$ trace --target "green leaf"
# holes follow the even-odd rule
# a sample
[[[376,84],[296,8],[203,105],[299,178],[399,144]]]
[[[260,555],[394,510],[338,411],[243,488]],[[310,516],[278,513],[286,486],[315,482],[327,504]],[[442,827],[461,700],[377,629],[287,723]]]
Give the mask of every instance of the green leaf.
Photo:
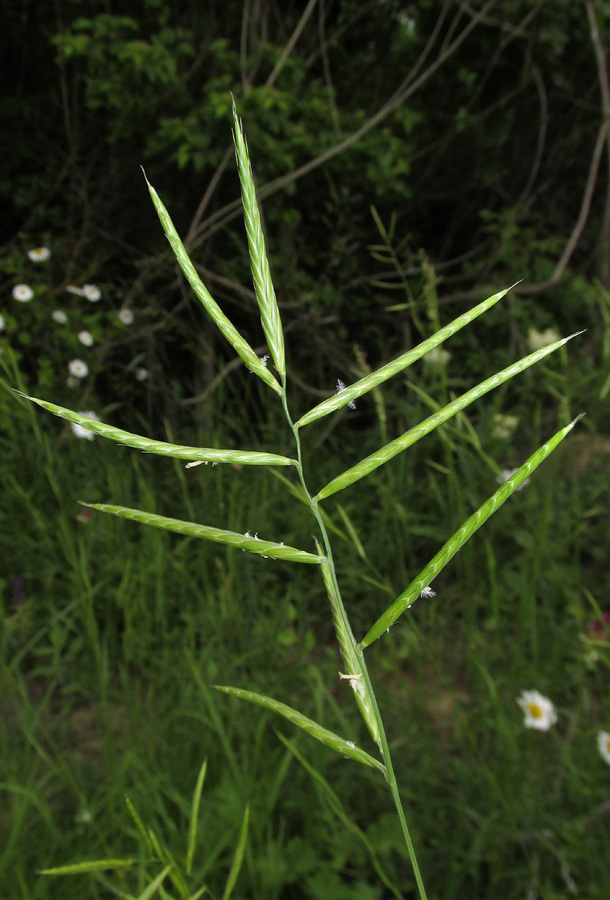
[[[301,427],[345,406],[402,371],[485,312],[507,294],[511,287],[492,296],[454,320],[435,334],[412,349],[346,388],[339,393],[319,404],[303,415],[297,422],[295,427]]]
[[[241,867],[245,850],[247,838],[249,819],[249,806],[247,805],[244,812],[240,834],[233,858],[227,881],[223,895],[223,900],[229,900],[238,877]]]
[[[157,441],[116,428],[55,404],[26,395],[22,395],[41,407],[58,416],[104,437],[124,445],[138,449],[148,453],[195,461],[219,463],[235,463],[243,465],[285,466],[297,466],[297,461],[277,454],[264,452],[192,447]]]
[[[364,477],[428,434],[440,425],[488,392],[536,363],[565,344],[576,335],[572,335],[539,350],[525,357],[487,379],[450,403],[398,438],[383,447],[329,482],[313,499],[315,503],[345,488]]]
[[[125,799],[128,810],[135,824],[149,856],[153,856],[153,846],[149,835],[129,796],[125,795]]]
[[[361,642],[360,647],[365,648],[392,626],[403,612],[408,609],[470,538],[487,520],[520,486],[551,453],[568,434],[581,416],[558,432],[535,452],[477,511],[466,520],[422,571],[417,576],[408,587],[388,608],[379,618]]]
[[[139,510],[108,504],[81,504],[90,508],[173,532],[229,545],[267,557],[301,563],[318,564],[325,560],[325,556],[319,556],[279,543],[264,541],[255,536],[241,534],[159,515]]]
[[[42,870],[37,874],[46,875],[68,875],[102,871],[128,867],[135,864],[135,860],[131,859],[99,859]]]
[[[264,707],[281,715],[330,748],[363,764],[377,769],[385,775],[386,770],[384,765],[351,742],[345,740],[287,705],[266,696],[243,689],[227,686],[214,685],[215,689]]]
[[[213,321],[227,340],[231,344],[247,366],[279,394],[282,395],[282,388],[269,370],[221,310],[204,285],[194,267],[164,205],[155,190],[146,178],[149,191],[167,238],[181,268],[191,287]]]
[[[172,869],[172,865],[167,865],[153,880],[138,897],[137,900],[149,900],[157,891],[165,879]]]
[[[241,187],[242,201],[253,281],[265,336],[277,370],[283,379],[285,372],[284,340],[278,305],[272,281],[254,183],[247,146],[233,99],[234,138],[237,163]]]
[[[200,803],[203,786],[207,769],[207,758],[201,766],[193,796],[189,825],[188,838],[188,842],[186,858],[186,871],[189,876],[191,874],[193,857],[195,849],[197,834]]]

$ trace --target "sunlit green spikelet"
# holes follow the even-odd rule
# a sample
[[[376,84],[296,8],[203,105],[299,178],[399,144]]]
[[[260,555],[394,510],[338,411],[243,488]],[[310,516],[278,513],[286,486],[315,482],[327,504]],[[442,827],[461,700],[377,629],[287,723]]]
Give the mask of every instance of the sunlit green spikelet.
[[[312,408],[297,421],[296,426],[301,427],[347,405],[402,371],[492,307],[512,289],[508,288],[483,301],[442,328],[432,336],[415,347],[344,389],[339,393]]]
[[[52,413],[72,423],[77,424],[93,432],[116,442],[148,453],[193,461],[217,463],[234,463],[244,465],[283,466],[297,465],[297,461],[277,454],[254,451],[230,450],[193,447],[157,441],[119,429],[49,402],[32,397],[27,398]]]
[[[319,556],[283,544],[262,540],[255,536],[241,534],[159,515],[143,511],[110,504],[82,504],[90,508],[105,512],[110,514],[184,535],[225,544],[269,558],[309,564],[319,564],[325,560],[325,556]]]
[[[363,639],[360,646],[364,648],[382,635],[410,606],[431,583],[470,538],[502,505],[552,452],[573,428],[579,417],[559,431],[533,454],[476,512],[472,514],[452,536],[430,562],[417,576],[408,587],[384,612]]]
[[[165,207],[157,193],[147,180],[148,189],[169,242],[180,266],[191,287],[216,325],[248,367],[279,394],[283,393],[282,389],[270,371],[221,310],[210,294],[197,273],[174,227],[170,217]]]
[[[313,501],[318,501],[345,488],[369,474],[423,437],[486,393],[533,365],[562,346],[576,335],[571,335],[525,357],[476,386],[396,439],[392,441],[329,482],[315,497]]]
[[[347,679],[353,690],[357,704],[372,737],[380,748],[380,738],[378,725],[374,715],[371,699],[355,649],[356,644],[339,596],[336,589],[328,563],[321,563],[321,570],[329,599],[337,638],[346,671]],[[316,543],[318,553],[322,555],[321,547]]]
[[[385,766],[379,761],[351,742],[345,740],[287,705],[266,696],[248,690],[227,686],[215,685],[216,689],[264,707],[278,713],[333,750],[368,766],[375,768],[385,774]]]
[[[281,376],[285,377],[285,359],[283,334],[279,311],[269,266],[261,220],[247,146],[235,106],[233,101],[234,135],[236,157],[241,187],[243,209],[253,281],[263,328],[275,367]]]

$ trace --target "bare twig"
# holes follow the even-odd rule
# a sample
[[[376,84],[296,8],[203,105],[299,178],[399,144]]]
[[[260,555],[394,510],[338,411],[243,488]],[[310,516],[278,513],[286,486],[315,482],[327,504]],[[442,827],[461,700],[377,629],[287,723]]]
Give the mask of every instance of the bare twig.
[[[606,129],[606,145],[608,153],[608,165],[610,170],[610,89],[607,60],[604,47],[600,36],[592,0],[585,0],[586,7],[597,64],[599,83],[602,101],[602,114]],[[607,178],[606,197],[599,244],[600,270],[599,274],[602,284],[606,287],[610,287],[610,253],[608,249],[610,242],[610,178]]]

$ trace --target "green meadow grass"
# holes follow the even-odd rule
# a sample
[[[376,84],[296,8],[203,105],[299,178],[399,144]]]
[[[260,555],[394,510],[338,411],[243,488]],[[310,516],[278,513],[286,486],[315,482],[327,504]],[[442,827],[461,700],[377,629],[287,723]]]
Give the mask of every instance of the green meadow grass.
[[[108,885],[137,897],[164,867],[150,862],[124,797],[176,858],[185,858],[192,797],[202,760],[207,758],[192,883],[208,883],[212,896],[222,896],[247,801],[251,821],[237,897],[394,897],[378,873],[409,896],[408,864],[391,814],[364,768],[354,780],[351,764],[282,725],[268,712],[242,707],[209,689],[210,681],[247,682],[366,742],[366,730],[335,677],[339,663],[322,593],[301,565],[285,572],[257,557],[93,514],[83,525],[77,500],[109,496],[162,513],[217,509],[245,526],[287,529],[276,510],[286,501],[284,485],[261,470],[209,470],[204,478],[174,462],[97,442],[80,442],[40,419],[38,437],[18,447],[3,443],[2,543],[7,549],[3,587],[1,756],[3,763],[2,831],[8,835],[1,865],[0,884],[15,897],[115,897]],[[484,539],[456,557],[455,570],[435,599],[417,602],[408,626],[392,629],[385,644],[371,645],[371,665],[380,672],[378,691],[431,897],[523,897],[538,882],[541,897],[571,897],[569,877],[587,897],[604,897],[610,885],[605,863],[608,771],[594,749],[595,731],[607,721],[607,668],[586,664],[585,623],[595,615],[581,586],[592,579],[607,587],[600,534],[586,523],[599,504],[603,472],[564,450],[491,521]],[[365,508],[347,499],[343,508],[367,555],[363,560],[354,541],[341,540],[341,575],[357,626],[374,616],[379,597],[393,597],[418,558],[440,544],[460,516],[445,497],[470,511],[489,491],[492,472],[483,472],[473,448],[456,437],[452,470],[441,476],[438,449],[398,457],[392,479],[382,470],[369,482]],[[524,731],[515,697],[531,685],[555,699],[561,723],[548,735]],[[55,865],[93,858],[132,858],[141,864],[119,874],[99,873],[53,879],[35,873]],[[26,574],[27,601],[9,614],[7,574]],[[31,410],[18,407],[19,429],[32,428]],[[349,538],[342,515],[332,509],[332,522]],[[303,524],[295,517],[293,542],[303,537]],[[337,440],[349,438],[347,418]]]
[[[229,429],[247,439],[247,450],[233,450],[226,423],[211,434],[141,436],[90,420],[42,399],[33,402],[65,420],[60,426],[18,394],[11,396],[2,448],[3,621],[0,650],[1,829],[8,835],[0,864],[0,884],[12,897],[251,898],[358,900],[446,898],[606,898],[610,882],[603,856],[608,836],[607,769],[595,746],[597,731],[610,726],[605,688],[609,648],[592,640],[588,623],[599,617],[608,585],[605,559],[607,482],[596,458],[594,429],[573,440],[574,411],[564,339],[529,355],[457,396],[442,375],[424,375],[418,360],[500,300],[506,290],[488,299],[410,351],[293,419],[288,406],[283,335],[270,277],[245,142],[235,118],[237,157],[256,294],[272,361],[262,363],[199,281],[156,191],[150,193],[175,255],[207,313],[260,382],[261,397],[286,413],[273,456],[238,410]],[[511,441],[492,439],[494,405],[479,398],[537,362],[554,386],[563,427],[547,429],[548,410],[538,402],[527,404],[522,428]],[[554,700],[559,724],[545,734],[525,729],[516,698],[533,687]],[[364,432],[354,431],[348,402],[375,412]],[[8,357],[4,385],[28,393]],[[509,456],[522,466],[503,485],[496,481]],[[76,442],[70,422],[88,426],[96,439]],[[25,592],[15,600],[15,577],[25,578]],[[419,597],[432,581],[437,596]]]

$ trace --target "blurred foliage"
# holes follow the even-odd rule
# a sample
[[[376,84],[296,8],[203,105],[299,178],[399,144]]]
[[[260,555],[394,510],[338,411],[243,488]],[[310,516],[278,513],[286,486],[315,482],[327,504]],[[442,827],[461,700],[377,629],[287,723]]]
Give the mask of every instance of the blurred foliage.
[[[70,0],[26,6],[19,0],[8,0],[0,44],[6,63],[0,110],[12,126],[1,138],[0,198],[8,213],[2,225],[4,285],[0,311],[35,354],[44,346],[51,294],[69,283],[99,283],[111,308],[129,307],[137,316],[128,341],[111,339],[94,383],[101,402],[131,399],[125,374],[136,358],[155,374],[148,387],[150,410],[175,419],[176,402],[206,393],[205,419],[231,356],[188,295],[167,250],[139,171],[140,163],[160,192],[213,294],[255,345],[262,343],[250,281],[229,132],[231,91],[244,121],[261,195],[275,284],[288,334],[293,372],[314,393],[358,372],[357,343],[374,366],[418,337],[425,308],[426,264],[434,268],[442,322],[488,291],[522,279],[512,304],[515,339],[525,340],[521,322],[566,333],[600,322],[593,278],[608,290],[608,247],[600,231],[608,202],[599,171],[585,223],[560,279],[552,276],[577,221],[602,120],[598,70],[585,8],[566,1],[477,3],[328,0],[314,4],[293,41],[306,6],[300,2],[213,0],[207,4],[130,0],[113,12],[103,3]],[[41,320],[19,319],[10,295],[19,251],[42,243],[53,249],[54,286],[37,299]],[[378,223],[368,210],[373,203],[380,223],[393,223],[394,258],[389,268],[370,247],[379,244]],[[610,2],[595,0],[593,6],[603,42],[610,22]],[[488,326],[491,341],[507,312],[496,310]],[[458,337],[455,348],[469,354],[468,338]]]

